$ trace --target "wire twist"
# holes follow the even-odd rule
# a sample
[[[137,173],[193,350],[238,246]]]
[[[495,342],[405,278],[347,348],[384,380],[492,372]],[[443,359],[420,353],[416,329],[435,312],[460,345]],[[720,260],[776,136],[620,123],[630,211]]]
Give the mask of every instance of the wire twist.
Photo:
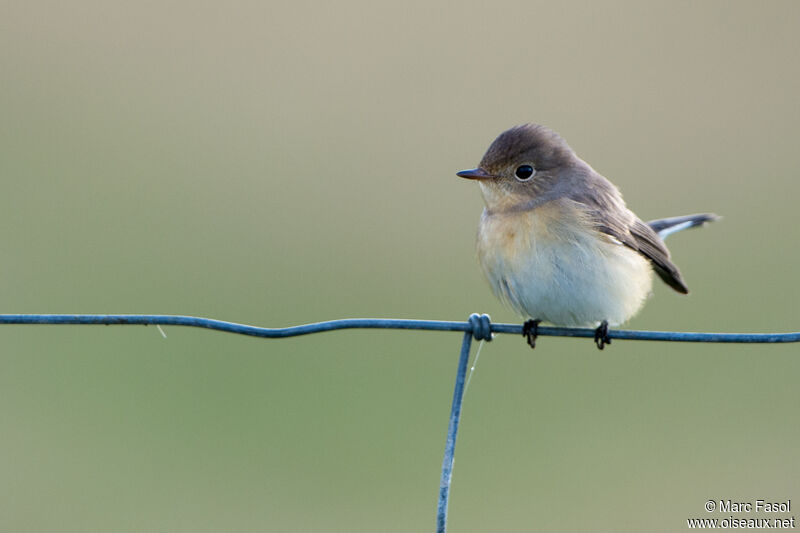
[[[472,327],[472,332],[474,339],[479,341],[483,340],[487,341],[491,341],[493,337],[491,321],[488,314],[483,314],[481,315],[474,313],[469,316],[468,322]]]

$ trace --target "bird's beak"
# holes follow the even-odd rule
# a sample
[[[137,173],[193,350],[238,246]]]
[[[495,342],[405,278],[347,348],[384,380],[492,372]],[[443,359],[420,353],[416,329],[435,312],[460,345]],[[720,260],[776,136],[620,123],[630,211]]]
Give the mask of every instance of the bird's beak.
[[[473,169],[465,170],[458,172],[457,176],[468,179],[478,179],[476,180],[496,178],[497,177],[491,174],[483,168],[478,167]]]

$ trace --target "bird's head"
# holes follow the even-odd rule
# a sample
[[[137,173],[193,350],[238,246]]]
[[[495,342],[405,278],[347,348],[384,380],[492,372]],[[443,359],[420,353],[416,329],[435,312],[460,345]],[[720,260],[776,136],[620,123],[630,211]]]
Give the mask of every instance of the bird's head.
[[[559,135],[546,127],[534,124],[525,124],[510,129],[502,133],[492,142],[477,168],[457,172],[457,176],[478,181],[487,207],[491,211],[500,211],[547,194],[553,194],[566,185],[563,181],[563,171],[573,167],[585,165]]]

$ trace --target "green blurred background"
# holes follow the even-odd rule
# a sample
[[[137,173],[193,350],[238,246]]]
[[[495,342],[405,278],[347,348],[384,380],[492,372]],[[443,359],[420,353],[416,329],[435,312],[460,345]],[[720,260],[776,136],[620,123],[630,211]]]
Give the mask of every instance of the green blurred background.
[[[706,211],[725,216],[718,224],[672,237],[669,245],[693,292],[683,298],[661,284],[630,328],[733,332],[798,330],[798,124],[800,120],[800,8],[796,2],[430,2],[148,2],[117,4],[79,0],[75,2],[4,2],[0,19],[0,300],[4,313],[151,313],[199,315],[265,326],[281,326],[344,317],[383,317],[463,320],[472,312],[487,312],[497,321],[520,321],[492,297],[475,261],[474,236],[482,204],[477,188],[453,173],[476,164],[497,133],[520,122],[536,121],[558,130],[584,159],[620,186],[630,206],[644,219]],[[5,326],[0,329],[0,530],[28,532],[431,531],[460,333],[350,331],[271,341],[192,329],[128,327]],[[716,517],[702,510],[707,499],[800,499],[798,347],[704,345],[619,342],[600,354],[589,341],[543,338],[534,353],[519,338],[503,336],[486,345],[465,401],[450,508],[451,531],[683,531],[688,517]]]

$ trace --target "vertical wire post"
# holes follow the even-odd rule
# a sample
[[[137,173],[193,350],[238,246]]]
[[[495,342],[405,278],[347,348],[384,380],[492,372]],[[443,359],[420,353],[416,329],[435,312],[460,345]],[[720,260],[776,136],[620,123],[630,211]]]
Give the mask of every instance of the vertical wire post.
[[[454,459],[455,447],[464,389],[465,380],[473,333],[469,331],[464,333],[457,373],[446,441],[445,452],[442,467],[437,514],[437,533],[445,533],[447,517],[447,512]]]

